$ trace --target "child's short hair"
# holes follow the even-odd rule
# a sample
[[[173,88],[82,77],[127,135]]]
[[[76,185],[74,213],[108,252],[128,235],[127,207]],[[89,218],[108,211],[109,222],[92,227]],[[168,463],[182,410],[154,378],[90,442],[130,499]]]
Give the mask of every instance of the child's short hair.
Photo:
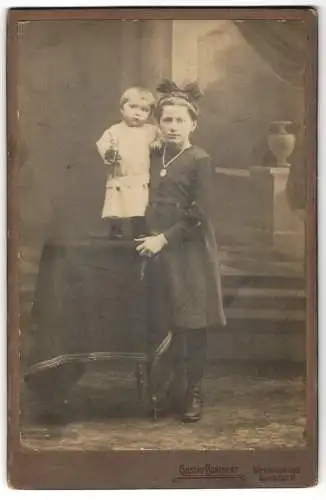
[[[125,103],[129,101],[135,95],[139,97],[147,103],[150,108],[152,112],[155,106],[155,99],[152,93],[147,89],[142,87],[136,86],[135,87],[131,87],[124,91],[120,99],[120,107],[123,107]]]

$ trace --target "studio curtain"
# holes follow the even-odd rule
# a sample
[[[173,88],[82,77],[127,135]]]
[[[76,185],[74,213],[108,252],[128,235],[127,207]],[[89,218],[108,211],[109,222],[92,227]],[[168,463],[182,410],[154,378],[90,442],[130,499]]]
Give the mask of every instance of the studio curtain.
[[[304,75],[306,62],[307,42],[306,24],[301,21],[289,20],[290,21],[276,20],[269,21],[263,20],[234,21],[234,22],[246,40],[261,56],[265,62],[269,64],[276,74],[280,77],[296,87],[304,87]]]
[[[304,77],[308,55],[307,51],[308,47],[308,40],[305,23],[301,21],[291,20],[274,20],[270,21],[264,20],[247,20],[243,21],[234,21],[237,27],[245,39],[256,51],[277,75],[291,85],[299,89],[304,90]],[[288,201],[294,209],[300,209],[305,208],[306,192],[306,167],[303,154],[302,129],[297,136],[297,141],[294,161],[289,176],[287,186],[287,193]]]

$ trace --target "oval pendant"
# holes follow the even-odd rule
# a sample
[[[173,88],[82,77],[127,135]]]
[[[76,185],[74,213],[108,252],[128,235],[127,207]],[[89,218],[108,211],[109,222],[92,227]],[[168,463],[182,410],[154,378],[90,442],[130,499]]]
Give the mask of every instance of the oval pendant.
[[[163,177],[165,177],[167,173],[166,169],[162,169],[160,172],[160,176]]]

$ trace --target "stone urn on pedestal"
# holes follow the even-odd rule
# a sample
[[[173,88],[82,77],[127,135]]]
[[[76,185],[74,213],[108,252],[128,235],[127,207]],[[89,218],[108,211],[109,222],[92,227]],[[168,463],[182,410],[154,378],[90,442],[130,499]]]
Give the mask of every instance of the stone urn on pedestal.
[[[267,215],[265,225],[268,229],[274,251],[290,259],[303,261],[304,251],[304,229],[302,220],[299,220],[296,214],[289,204],[286,190],[291,166],[287,159],[292,153],[296,143],[296,138],[294,134],[288,130],[294,127],[292,121],[273,121],[270,125],[270,129],[268,135],[268,144],[271,151],[276,159],[276,163],[271,165],[266,173],[265,186],[266,193],[262,207],[259,208],[259,213],[263,213],[263,207]],[[263,189],[263,182],[260,182],[260,188]]]
[[[291,167],[287,160],[292,153],[294,149],[295,145],[295,135],[287,131],[285,128],[293,124],[291,121],[273,121],[270,125],[270,130],[268,134],[268,144],[270,149],[274,155],[276,159],[276,166],[281,167]]]

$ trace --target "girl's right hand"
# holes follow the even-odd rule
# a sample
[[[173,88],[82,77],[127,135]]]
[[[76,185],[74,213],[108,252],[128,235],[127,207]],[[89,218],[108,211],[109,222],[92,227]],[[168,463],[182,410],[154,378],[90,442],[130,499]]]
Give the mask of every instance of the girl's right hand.
[[[167,243],[166,237],[162,233],[157,235],[140,238],[137,238],[133,241],[139,243],[136,248],[137,252],[142,256],[152,257],[159,253]]]

